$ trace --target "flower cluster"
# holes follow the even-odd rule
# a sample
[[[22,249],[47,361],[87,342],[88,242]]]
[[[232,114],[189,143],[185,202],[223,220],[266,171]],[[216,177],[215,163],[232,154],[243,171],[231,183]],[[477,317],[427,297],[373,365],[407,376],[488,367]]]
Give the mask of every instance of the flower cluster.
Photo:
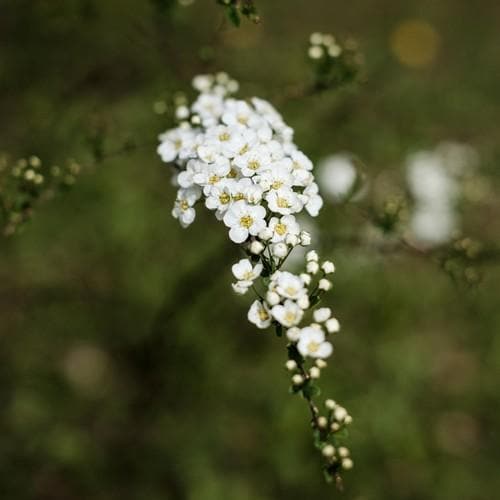
[[[231,286],[236,293],[243,295],[252,290],[256,297],[248,312],[248,320],[261,330],[274,327],[277,335],[288,339],[286,368],[291,372],[292,392],[299,394],[308,402],[316,445],[321,452],[325,472],[328,478],[339,480],[339,471],[353,467],[347,448],[341,445],[341,436],[352,419],[342,407],[327,400],[328,414],[323,416],[313,400],[319,391],[315,384],[333,351],[330,337],[341,328],[329,307],[315,308],[324,293],[333,287],[329,277],[335,269],[331,261],[320,262],[315,250],[307,252],[304,272],[297,274],[284,270],[283,265],[294,248],[310,246],[311,235],[301,228],[296,216],[304,211],[313,217],[317,215],[323,204],[312,172],[313,164],[293,143],[293,131],[271,105],[262,99],[240,100],[230,97],[238,88],[238,84],[223,72],[213,76],[197,76],[192,85],[200,93],[192,105],[178,105],[176,112],[179,126],[161,135],[158,152],[163,160],[174,167],[174,184],[179,188],[172,214],[184,227],[192,224],[196,215],[196,204],[203,202],[228,229],[229,239],[242,246],[245,256],[231,267],[235,280]]]
[[[61,166],[49,165],[42,162],[40,158],[34,155],[13,161],[6,155],[0,155],[0,224],[1,232],[6,236],[10,236],[22,229],[23,225],[29,221],[33,215],[36,206],[42,202],[52,198],[57,193],[66,189],[74,184],[81,170],[81,166],[75,160],[70,160]]]
[[[443,244],[450,240],[460,227],[457,209],[457,204],[463,193],[465,178],[470,177],[477,164],[477,153],[469,145],[450,142],[440,144],[432,151],[419,151],[409,156],[406,163],[408,186],[414,202],[413,210],[410,221],[410,228],[413,237],[421,243],[428,246]]]

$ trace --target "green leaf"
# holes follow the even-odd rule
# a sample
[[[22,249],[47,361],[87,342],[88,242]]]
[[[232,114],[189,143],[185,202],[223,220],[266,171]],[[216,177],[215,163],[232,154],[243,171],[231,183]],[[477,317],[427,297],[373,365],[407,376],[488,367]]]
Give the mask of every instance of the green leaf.
[[[239,27],[241,22],[240,16],[237,8],[233,5],[227,7],[227,12],[228,18],[233,25],[237,27]]]

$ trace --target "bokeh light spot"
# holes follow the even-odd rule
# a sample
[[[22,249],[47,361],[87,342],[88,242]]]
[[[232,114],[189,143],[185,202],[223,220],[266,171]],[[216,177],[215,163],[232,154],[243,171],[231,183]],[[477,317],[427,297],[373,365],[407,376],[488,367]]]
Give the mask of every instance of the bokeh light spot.
[[[417,68],[421,68],[429,66],[435,61],[439,48],[440,42],[440,38],[439,34],[433,26],[425,21],[414,19],[402,21],[392,33],[390,39],[390,46],[393,53],[400,63],[407,66]]]

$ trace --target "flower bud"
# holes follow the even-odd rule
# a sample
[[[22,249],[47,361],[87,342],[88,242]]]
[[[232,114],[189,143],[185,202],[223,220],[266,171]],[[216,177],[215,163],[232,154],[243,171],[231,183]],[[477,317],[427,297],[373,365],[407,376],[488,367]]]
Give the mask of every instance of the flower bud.
[[[308,309],[310,304],[309,298],[308,296],[304,294],[298,299],[297,303],[301,309]]]
[[[328,423],[327,417],[321,416],[317,418],[317,425],[318,427],[323,429],[327,427]]]
[[[263,251],[265,247],[264,246],[260,241],[256,240],[255,240],[251,243],[250,247],[250,251],[252,254],[259,255]]]
[[[295,369],[296,371],[297,365],[296,361],[292,360],[288,360],[285,365],[287,370],[290,371],[294,371]]]
[[[340,429],[340,425],[336,422],[335,422],[331,424],[330,428],[332,432],[336,432]]]
[[[297,246],[298,242],[299,242],[298,237],[294,234],[288,234],[286,237],[286,244],[291,246],[293,247]]]
[[[310,367],[309,374],[312,379],[319,379],[321,374],[320,369],[316,366]]]
[[[344,458],[342,461],[342,467],[344,470],[348,470],[352,469],[354,464],[353,463],[352,459],[348,458]]]
[[[310,261],[309,263],[308,261],[306,268],[307,272],[311,274],[315,274],[318,272],[319,268],[319,267],[318,263],[314,261]]]
[[[333,263],[330,261],[324,261],[321,267],[325,274],[330,274],[334,272],[335,271],[335,267]]]
[[[267,301],[269,305],[273,306],[278,304],[280,301],[280,297],[276,292],[272,291],[268,291],[266,294],[266,301]]]
[[[259,239],[264,240],[262,241],[267,241],[272,238],[273,234],[273,233],[270,228],[265,228],[261,231],[260,231],[258,235]]]
[[[293,385],[294,385],[298,386],[303,384],[304,380],[303,376],[299,374],[295,374],[294,376],[293,374],[292,381]]]
[[[328,280],[324,278],[319,281],[318,288],[321,290],[327,291],[331,289],[332,287],[332,283]]]
[[[335,454],[335,447],[330,444],[325,445],[322,450],[322,455],[326,458],[332,458]]]
[[[346,425],[350,425],[351,424],[353,420],[351,416],[349,415],[347,415],[344,420],[344,424]]]
[[[288,329],[286,334],[288,339],[292,342],[296,342],[299,339],[300,335],[300,329],[297,327],[293,327]]]
[[[316,359],[315,364],[321,369],[326,368],[327,366],[327,362],[324,360],[320,358],[318,359]]]
[[[338,448],[338,453],[340,457],[345,458],[349,456],[350,454],[349,449],[343,446]]]
[[[306,262],[315,261],[317,262],[319,257],[318,256],[317,252],[314,250],[310,250],[312,251],[307,252],[306,257]]]
[[[313,314],[314,320],[320,323],[327,321],[330,318],[331,314],[331,309],[327,307],[323,308],[320,308],[316,310]]]
[[[281,242],[273,245],[272,250],[272,252],[275,257],[282,258],[286,257],[288,253],[288,248],[286,244]]]
[[[330,410],[334,410],[336,407],[337,406],[334,400],[330,399],[327,399],[325,402],[325,404],[326,408]]]
[[[340,325],[337,319],[335,318],[331,318],[326,321],[325,326],[326,328],[329,333],[335,333],[339,331],[340,329]]]
[[[338,422],[342,422],[348,414],[345,408],[338,406],[334,411],[334,417]]]
[[[308,232],[303,230],[302,232],[301,230],[299,237],[301,246],[309,246],[311,243],[311,236]]]
[[[299,275],[303,283],[308,286],[311,282],[311,277],[309,274],[303,273]]]

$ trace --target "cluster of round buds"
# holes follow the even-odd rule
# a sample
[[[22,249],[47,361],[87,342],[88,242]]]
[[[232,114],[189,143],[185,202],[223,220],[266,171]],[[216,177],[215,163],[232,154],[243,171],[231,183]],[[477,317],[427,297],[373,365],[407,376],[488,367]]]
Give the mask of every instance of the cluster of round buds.
[[[20,225],[30,219],[35,205],[53,196],[57,189],[62,189],[73,184],[80,171],[80,165],[73,160],[68,161],[63,167],[44,165],[38,156],[33,155],[27,158],[23,158],[11,163],[7,156],[0,157],[0,187],[5,217],[3,231],[5,235],[10,235],[16,232]]]
[[[324,34],[317,32],[315,32],[310,35],[310,44],[308,54],[311,59],[320,59],[324,57],[333,58],[339,57],[342,52],[342,48],[336,41],[335,37],[330,34]]]
[[[247,101],[229,97],[239,87],[225,72],[214,76],[202,75],[195,78],[193,84],[199,95],[192,105],[183,104],[177,107],[176,114],[180,121],[179,126],[161,135],[158,151],[163,161],[175,165],[174,183],[179,187],[173,213],[184,227],[195,220],[195,205],[201,201],[228,227],[230,239],[237,244],[247,243],[252,251],[257,254],[267,248],[275,260],[283,259],[294,246],[308,243],[308,235],[302,232],[295,215],[305,210],[312,216],[317,216],[323,203],[312,173],[312,163],[293,143],[293,130],[285,124],[281,116],[267,101],[257,98]]]

